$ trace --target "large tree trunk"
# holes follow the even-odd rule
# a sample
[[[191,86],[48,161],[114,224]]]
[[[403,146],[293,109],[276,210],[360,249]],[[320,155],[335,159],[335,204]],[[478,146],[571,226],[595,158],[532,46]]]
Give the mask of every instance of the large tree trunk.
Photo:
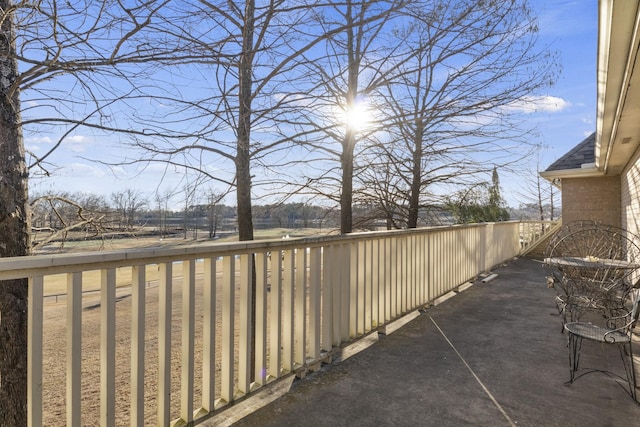
[[[353,159],[355,140],[353,133],[348,129],[343,147],[342,157],[341,161],[342,165],[342,185],[340,201],[341,230],[341,234],[351,233],[353,225],[352,205],[353,199]]]
[[[239,111],[236,165],[237,191],[238,228],[240,241],[253,240],[253,235],[250,160],[252,107],[252,97],[254,48],[255,0],[247,0],[245,6],[245,12],[243,32],[242,51],[239,63]],[[250,376],[251,380],[255,380],[255,339],[256,287],[255,258],[252,256],[251,299],[251,372]]]
[[[242,51],[239,62],[239,110],[237,143],[236,172],[238,221],[239,241],[253,240],[253,231],[251,197],[250,150],[252,104],[252,74],[254,53],[253,46],[255,0],[247,0],[245,8],[245,17],[243,31],[243,40]]]
[[[13,19],[9,17],[2,22],[2,35],[0,45],[0,93],[0,257],[24,256],[30,253],[30,218],[28,208],[27,170],[25,160],[20,115],[19,91],[14,86],[18,76],[18,69],[15,57]],[[27,422],[27,308],[28,282],[22,280],[0,281],[0,426],[26,426]],[[6,11],[10,9],[12,3],[8,0],[0,0],[0,9]]]
[[[422,189],[422,178],[421,174],[422,168],[421,164],[423,155],[422,145],[423,133],[422,127],[420,123],[418,123],[414,140],[414,144],[415,150],[413,151],[412,178],[410,189],[409,204],[407,224],[407,228],[417,228],[419,213],[420,193]]]
[[[353,166],[356,137],[352,124],[347,123],[341,158],[342,174],[342,186],[340,199],[341,217],[341,234],[351,233],[353,228],[353,216],[352,212],[353,192]],[[359,66],[360,64],[359,57],[360,51],[354,29],[352,13],[352,1],[347,1],[347,9],[346,13],[347,25],[348,84],[346,96],[346,105],[347,111],[355,108],[358,89]]]

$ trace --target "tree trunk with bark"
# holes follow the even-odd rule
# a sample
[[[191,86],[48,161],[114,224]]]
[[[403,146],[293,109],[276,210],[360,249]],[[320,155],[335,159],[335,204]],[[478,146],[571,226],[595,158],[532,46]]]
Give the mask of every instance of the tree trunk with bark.
[[[30,251],[30,218],[28,206],[28,173],[26,165],[21,126],[19,92],[17,88],[18,68],[15,56],[15,41],[12,15],[2,21],[2,36],[0,40],[0,128],[0,257],[26,256]],[[26,279],[0,281],[0,426],[26,426],[27,422],[27,307],[28,283]],[[11,10],[11,0],[0,0],[0,9],[4,11]]]
[[[421,121],[417,120],[416,132],[414,138],[414,150],[412,154],[412,176],[410,190],[408,215],[407,224],[407,228],[417,228],[417,224],[419,216],[420,194],[423,186],[422,183],[422,164],[421,166],[423,155],[423,131]]]
[[[341,157],[342,177],[342,186],[340,199],[341,217],[341,235],[353,232],[353,215],[352,211],[353,195],[353,182],[354,154],[356,141],[356,132],[350,124],[347,124],[343,144]],[[352,14],[352,2],[348,1],[346,5],[347,33],[348,78],[346,96],[346,104],[347,112],[355,108],[358,90],[359,75],[360,69],[360,50],[359,39],[355,33],[354,22]]]
[[[245,14],[242,38],[242,50],[239,62],[239,110],[237,138],[236,172],[238,221],[239,241],[253,240],[253,230],[251,200],[251,185],[250,162],[252,103],[252,77],[254,53],[253,49],[255,0],[247,0],[245,7]]]
[[[342,164],[342,185],[340,201],[341,234],[347,234],[352,232],[353,224],[352,205],[353,201],[353,157],[354,153],[355,137],[351,131],[347,130],[344,142],[341,162]]]

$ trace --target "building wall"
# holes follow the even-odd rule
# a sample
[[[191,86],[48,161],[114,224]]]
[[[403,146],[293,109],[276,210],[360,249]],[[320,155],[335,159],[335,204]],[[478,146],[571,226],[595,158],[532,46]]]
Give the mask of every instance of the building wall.
[[[621,180],[619,176],[609,177],[571,178],[562,178],[562,217],[563,225],[575,220],[592,220],[619,227],[621,226]]]
[[[621,175],[621,222],[623,228],[637,235],[640,235],[640,151],[636,151],[631,160]]]

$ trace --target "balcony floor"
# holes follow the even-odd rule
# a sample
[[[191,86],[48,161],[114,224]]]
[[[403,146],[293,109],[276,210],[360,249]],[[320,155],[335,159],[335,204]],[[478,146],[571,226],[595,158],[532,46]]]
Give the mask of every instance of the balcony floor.
[[[499,277],[485,284],[480,282],[423,314],[392,334],[382,337],[369,348],[339,363],[325,366],[320,371],[295,382],[287,394],[234,424],[238,426],[374,426],[383,425],[406,426],[514,425],[523,426],[620,426],[637,425],[640,415],[640,408],[612,377],[599,373],[588,374],[570,386],[563,385],[569,375],[566,335],[560,333],[560,319],[554,305],[555,291],[545,286],[545,270],[538,261],[520,259],[494,271]],[[616,347],[584,344],[581,364],[623,374],[622,364]]]

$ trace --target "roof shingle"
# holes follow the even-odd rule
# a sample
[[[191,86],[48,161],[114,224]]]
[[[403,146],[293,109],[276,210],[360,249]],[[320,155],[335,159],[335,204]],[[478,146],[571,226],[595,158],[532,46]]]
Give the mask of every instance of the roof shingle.
[[[572,149],[549,166],[546,170],[546,172],[553,171],[575,169],[580,169],[583,163],[595,163],[595,132],[594,132]]]

